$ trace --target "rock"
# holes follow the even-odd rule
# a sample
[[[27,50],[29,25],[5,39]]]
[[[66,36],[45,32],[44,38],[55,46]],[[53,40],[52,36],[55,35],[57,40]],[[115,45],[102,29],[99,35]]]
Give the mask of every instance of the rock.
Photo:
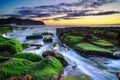
[[[17,58],[27,59],[28,60],[34,62],[38,62],[42,60],[44,58],[41,56],[33,53],[23,52],[21,53],[19,53],[12,56],[12,57]]]
[[[0,63],[2,63],[10,59],[10,57],[4,57],[0,56]]]
[[[25,79],[29,80],[33,80],[30,78],[33,78],[35,80],[49,80],[53,79],[54,74],[55,75],[59,75],[64,70],[62,65],[59,60],[58,60],[55,58],[51,56],[50,62],[49,60],[45,58],[42,60],[38,62],[32,62],[26,59],[18,58],[13,58],[6,60],[0,64],[0,80],[14,80],[12,79],[27,80]],[[25,74],[29,74],[30,75],[21,76]],[[1,56],[0,58],[2,58]],[[19,79],[20,78],[22,79]]]
[[[7,79],[5,80],[33,80],[32,76],[28,75],[24,75],[26,76],[14,76]]]
[[[51,80],[61,80],[62,77],[64,72],[61,72],[57,75],[53,75],[53,79]]]
[[[65,60],[63,55],[57,52],[53,51],[46,51],[41,55],[44,57],[48,56],[52,56],[59,60],[62,64],[64,67],[68,65],[67,61]]]
[[[118,80],[120,80],[120,72],[117,72],[116,74],[118,78]]]
[[[36,34],[28,36],[25,38],[29,40],[30,39],[38,39],[42,38],[42,35],[40,34]]]
[[[110,50],[97,46],[96,46],[92,44],[83,42],[84,43],[81,43],[75,44],[73,48],[77,51],[82,55],[84,56],[85,55],[92,55],[101,56],[105,57],[116,58],[113,54],[114,53]]]
[[[22,43],[23,50],[24,49],[29,48],[31,45],[28,43]]]
[[[0,55],[3,56],[13,56],[11,55],[15,54],[19,52],[22,52],[22,46],[19,41],[13,39],[3,38],[5,37],[0,37]]]
[[[75,44],[80,42],[84,40],[84,37],[80,36],[73,35],[69,34],[65,33],[67,34],[62,34],[64,35],[60,38],[62,42],[66,43],[67,45],[72,46]]]
[[[36,64],[36,62],[34,66],[31,66],[33,67],[29,69],[34,71],[31,71],[27,72],[31,74],[29,75],[32,75],[34,79],[35,80],[49,80],[53,79],[54,74],[55,75],[59,75],[62,71],[63,72],[64,69],[63,68],[61,63],[59,62],[61,61],[59,61],[55,58],[51,56],[50,59],[51,60],[45,59],[47,58],[44,59],[40,62]]]
[[[3,34],[10,32],[14,31],[13,30],[13,27],[11,26],[3,26],[1,27],[0,28],[0,35]]]
[[[98,39],[95,39],[91,40],[91,43],[98,46],[106,48],[111,48],[115,46],[114,44],[106,40],[99,39],[97,40]]]
[[[27,19],[23,19],[11,17],[10,18],[4,19],[0,19],[0,25],[12,24],[21,25],[45,25],[44,22],[40,21],[36,21]]]
[[[71,27],[67,28],[60,28],[56,29],[56,33],[58,37],[63,44],[65,44],[70,47],[77,51],[78,53],[79,54],[85,57],[92,56],[105,57],[118,59],[119,57],[113,55],[114,51],[110,50],[112,49],[109,49],[115,47],[115,37],[117,33],[118,32],[119,32],[116,38],[117,40],[118,38],[118,44],[120,43],[119,38],[120,38],[119,35],[120,31],[119,33],[120,29],[117,27],[108,27],[110,28],[106,27],[96,27],[92,28],[88,27]]]
[[[0,80],[4,80],[8,78],[14,76],[20,76],[25,74],[22,74],[26,72],[25,71],[29,69],[29,68],[32,63],[32,62],[27,60],[27,59],[13,58],[6,60],[3,62],[2,63],[0,66],[1,70],[0,68],[0,73],[3,75],[0,76]],[[10,79],[8,79],[8,80],[9,80]]]
[[[49,32],[45,32],[41,33],[41,35],[53,35],[53,33]]]
[[[45,42],[52,42],[52,40],[53,42],[52,37],[44,37],[43,40]]]

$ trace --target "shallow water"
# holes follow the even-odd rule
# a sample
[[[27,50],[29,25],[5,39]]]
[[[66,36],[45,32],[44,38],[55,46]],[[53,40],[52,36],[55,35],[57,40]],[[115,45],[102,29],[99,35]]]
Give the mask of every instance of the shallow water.
[[[120,59],[118,60],[116,60],[104,58],[93,57],[89,58],[88,59],[83,57],[79,55],[73,50],[70,48],[66,46],[60,45],[59,39],[58,41],[56,34],[56,30],[55,27],[36,27],[30,26],[34,28],[22,30],[19,28],[18,30],[14,30],[14,31],[6,35],[4,33],[4,36],[10,38],[14,38],[21,42],[25,42],[37,44],[42,44],[42,48],[41,46],[40,49],[34,49],[37,47],[32,47],[24,50],[24,52],[33,52],[33,53],[41,55],[44,51],[49,50],[54,50],[62,53],[65,58],[68,62],[69,64],[64,70],[64,76],[75,75],[85,74],[89,76],[95,80],[118,80],[117,77],[114,72],[120,72]],[[43,39],[33,40],[26,40],[25,37],[29,35],[31,35],[35,33],[40,33],[43,32],[50,32],[54,33],[53,39],[53,43],[45,43],[41,40]],[[54,41],[55,42],[58,44],[55,46],[53,46]]]

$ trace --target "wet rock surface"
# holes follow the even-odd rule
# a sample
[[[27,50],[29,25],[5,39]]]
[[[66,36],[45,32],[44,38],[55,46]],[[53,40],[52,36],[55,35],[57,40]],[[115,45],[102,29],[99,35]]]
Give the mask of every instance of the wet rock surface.
[[[57,33],[56,33],[61,42],[66,44],[83,55],[83,56],[86,55],[93,55],[106,57],[115,58],[120,58],[119,56],[114,56],[114,50],[113,52],[112,48],[116,47],[119,43],[119,39],[118,38],[120,29],[118,28],[120,27],[108,27],[110,28],[102,27],[93,27],[95,28],[84,27],[80,28],[82,27],[73,27],[69,28],[61,28],[57,29]],[[82,37],[84,38],[81,40],[80,41],[77,37],[76,39],[75,36]],[[118,43],[117,45],[116,43],[116,38]],[[67,37],[71,36],[73,37],[69,38]],[[116,34],[117,36],[115,39]],[[110,47],[111,49],[109,49]]]

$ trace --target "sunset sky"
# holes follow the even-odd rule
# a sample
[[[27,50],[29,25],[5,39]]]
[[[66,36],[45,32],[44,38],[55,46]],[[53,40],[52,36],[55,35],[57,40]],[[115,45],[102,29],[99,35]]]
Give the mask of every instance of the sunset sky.
[[[0,18],[12,17],[16,17],[26,19],[32,19],[34,20],[41,21],[45,22],[46,25],[77,25],[94,24],[120,24],[120,0],[0,0]]]

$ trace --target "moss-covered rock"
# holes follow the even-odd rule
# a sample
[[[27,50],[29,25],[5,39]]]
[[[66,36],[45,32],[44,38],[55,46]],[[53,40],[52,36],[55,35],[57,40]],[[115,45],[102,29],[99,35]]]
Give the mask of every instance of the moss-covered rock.
[[[4,62],[10,59],[10,57],[6,57],[0,56],[0,63]]]
[[[12,57],[17,58],[27,59],[28,60],[34,62],[38,62],[42,60],[44,58],[38,55],[33,53],[23,52],[21,53],[19,53],[12,56]]]
[[[13,39],[3,38],[5,37],[0,37],[0,55],[5,56],[11,56],[13,54],[20,52],[22,52],[22,46],[19,41]]]
[[[84,37],[80,36],[73,35],[65,33],[65,35],[64,33],[62,37],[61,38],[62,42],[63,42],[71,46],[76,43],[78,43],[84,40]]]
[[[59,75],[59,72],[60,74],[63,70],[62,64],[55,58],[54,57],[50,57],[50,61],[48,58],[44,58],[42,61],[36,62],[32,62],[26,59],[16,58],[12,58],[6,61],[1,63],[0,66],[0,80],[4,80],[13,76],[20,76],[28,74],[33,77],[34,80],[52,80],[54,75]]]
[[[63,55],[60,53],[53,51],[46,51],[41,55],[44,57],[48,56],[52,56],[56,58],[61,62],[64,67],[68,65],[67,61],[65,60]]]
[[[0,27],[0,34],[2,34],[13,31],[13,28],[12,27],[8,27],[4,26],[6,27],[2,26],[4,27]]]
[[[53,41],[52,37],[48,36],[47,36],[43,38],[43,41],[46,42],[52,42]]]
[[[108,41],[104,40],[92,40],[91,43],[92,43],[99,46],[104,47],[114,47],[114,44]]]
[[[28,43],[22,43],[23,50],[24,49],[29,48],[31,45]]]
[[[49,32],[45,32],[41,33],[41,35],[53,35],[53,33]]]
[[[27,74],[28,75],[18,76],[13,76],[9,78],[5,79],[8,80],[33,80],[33,77]]]
[[[81,75],[79,76],[70,76],[62,78],[61,80],[93,80],[93,79],[86,75]]]
[[[97,46],[93,45],[89,43],[78,43],[80,44],[76,44],[74,47],[74,49],[80,52],[81,53],[85,53],[89,55],[95,55],[104,56],[113,57],[113,52],[107,49]]]
[[[36,80],[53,80],[54,76],[58,76],[62,71],[63,73],[63,69],[62,65],[56,58],[52,57],[51,58],[50,60],[46,58],[44,59],[40,62],[36,64],[31,67],[28,73],[32,73],[29,75],[34,76],[32,77]],[[60,79],[55,79],[58,80]]]
[[[26,36],[26,39],[38,39],[42,38],[42,35],[40,34],[33,34],[35,35]]]
[[[25,59],[16,58],[12,58],[0,64],[0,72],[1,76],[0,74],[0,80],[4,80],[9,77],[14,76],[20,76],[26,73],[26,70],[30,68],[30,66],[32,63],[32,62]]]

